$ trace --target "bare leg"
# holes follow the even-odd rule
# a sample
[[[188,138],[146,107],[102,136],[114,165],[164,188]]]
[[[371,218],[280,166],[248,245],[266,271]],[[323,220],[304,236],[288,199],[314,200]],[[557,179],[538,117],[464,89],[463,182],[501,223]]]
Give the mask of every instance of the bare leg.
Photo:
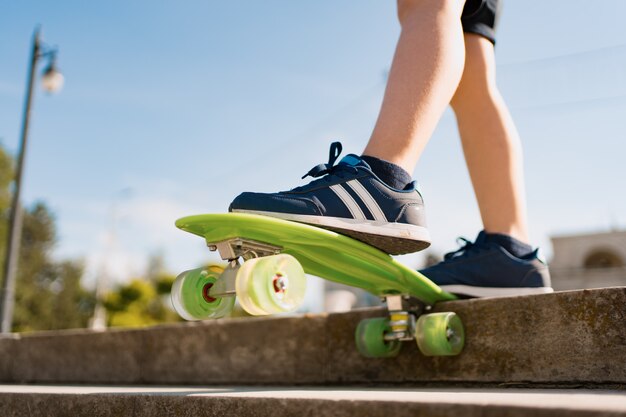
[[[381,110],[371,138],[363,154],[386,160],[402,167],[408,172],[412,172],[425,146],[456,89],[463,71],[464,53],[463,34],[460,19],[465,0],[398,0],[398,14],[402,30],[392,64]]]
[[[518,134],[509,112],[496,86],[494,47],[488,40],[478,35],[465,34],[466,58],[463,76],[451,103],[456,115],[466,161],[478,203],[485,232],[507,234],[527,243],[528,239],[521,147]]]

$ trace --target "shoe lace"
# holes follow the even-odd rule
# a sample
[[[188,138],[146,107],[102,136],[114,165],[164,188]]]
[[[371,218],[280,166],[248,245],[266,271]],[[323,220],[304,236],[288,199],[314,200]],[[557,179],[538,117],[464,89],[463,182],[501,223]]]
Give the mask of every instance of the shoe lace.
[[[328,164],[318,164],[307,172],[302,178],[303,179],[309,176],[317,178],[327,175],[324,179],[326,181],[330,181],[331,177],[329,174],[337,175],[343,177],[345,172],[351,172],[355,173],[358,172],[357,168],[345,164],[335,165],[335,163],[342,151],[342,146],[340,142],[333,142],[330,147]]]
[[[463,237],[458,237],[456,240],[457,244],[462,245],[460,248],[455,251],[449,252],[444,255],[444,261],[450,260],[454,258],[458,258],[466,256],[471,253],[476,252],[480,250],[480,246],[473,242]]]

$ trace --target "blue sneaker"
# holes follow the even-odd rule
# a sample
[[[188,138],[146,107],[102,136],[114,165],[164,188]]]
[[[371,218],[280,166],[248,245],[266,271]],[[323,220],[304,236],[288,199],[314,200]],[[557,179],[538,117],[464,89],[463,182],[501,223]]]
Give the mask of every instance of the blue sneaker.
[[[423,198],[417,188],[416,182],[409,183],[403,190],[391,188],[375,175],[368,164],[357,155],[351,154],[344,157],[338,164],[334,164],[342,150],[342,146],[338,141],[331,145],[328,163],[319,165],[310,170],[303,178],[310,176],[316,179],[306,185],[278,193],[260,193],[244,192],[234,199],[228,211],[266,215],[326,228],[362,241],[390,254],[412,253],[424,249],[430,245],[430,236],[425,224],[425,218]]]
[[[435,265],[419,271],[447,292],[469,297],[492,297],[547,293],[552,292],[548,267],[538,256],[538,249],[520,258],[513,255],[497,243],[487,241],[485,232],[481,231],[474,243],[466,239],[460,238],[465,244],[456,251],[446,254],[443,261]]]

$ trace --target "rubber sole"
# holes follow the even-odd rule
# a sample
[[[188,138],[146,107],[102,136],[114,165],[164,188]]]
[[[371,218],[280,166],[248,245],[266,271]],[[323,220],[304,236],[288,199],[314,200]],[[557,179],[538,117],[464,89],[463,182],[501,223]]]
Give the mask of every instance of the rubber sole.
[[[341,218],[284,213],[247,210],[231,210],[234,212],[254,214],[279,218],[285,220],[303,223],[331,230],[363,242],[391,255],[399,255],[417,252],[427,248],[431,245],[429,231],[424,227],[401,223],[384,223]]]
[[[385,236],[365,233],[351,230],[335,228],[326,226],[320,226],[363,242],[384,252],[391,255],[399,255],[413,253],[421,251],[429,247],[431,243],[425,241],[405,239],[405,238]]]
[[[441,285],[440,288],[445,291],[459,296],[462,298],[477,298],[500,297],[506,297],[552,293],[553,289],[550,287],[481,287],[462,285]]]

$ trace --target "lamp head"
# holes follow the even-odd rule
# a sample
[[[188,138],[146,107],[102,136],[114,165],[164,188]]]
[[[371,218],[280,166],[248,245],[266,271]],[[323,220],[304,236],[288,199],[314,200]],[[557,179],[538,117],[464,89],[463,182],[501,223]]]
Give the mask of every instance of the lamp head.
[[[45,91],[49,93],[55,93],[61,90],[63,86],[64,82],[64,77],[60,71],[56,67],[55,59],[53,59],[48,67],[43,71],[42,78],[42,86]]]

